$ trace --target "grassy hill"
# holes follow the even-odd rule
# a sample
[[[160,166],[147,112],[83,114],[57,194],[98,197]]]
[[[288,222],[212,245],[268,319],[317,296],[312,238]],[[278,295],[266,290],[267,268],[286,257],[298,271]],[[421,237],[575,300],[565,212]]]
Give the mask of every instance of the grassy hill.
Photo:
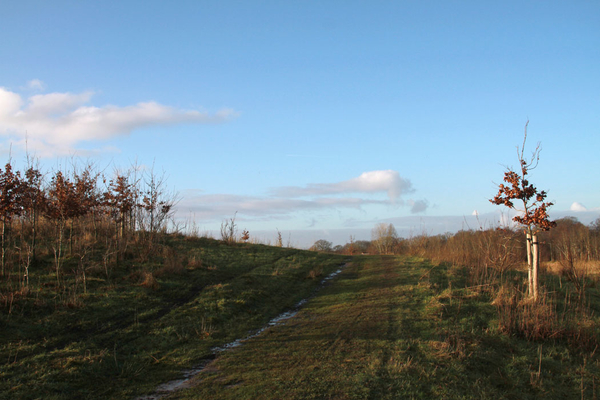
[[[596,284],[590,284],[582,302],[570,301],[569,284],[547,275],[546,288],[562,301],[531,308],[511,295],[507,286],[471,286],[466,269],[402,256],[355,256],[333,281],[313,295],[321,280],[349,259],[345,256],[251,244],[226,245],[217,240],[168,235],[161,239],[160,250],[147,259],[123,255],[117,264],[103,264],[100,255],[88,264],[85,274],[67,273],[78,269],[77,257],[67,257],[63,269],[66,273],[57,281],[51,259],[31,267],[28,289],[10,292],[4,287],[0,331],[0,399],[133,399],[153,392],[158,385],[182,377],[182,371],[205,360],[206,368],[191,380],[191,388],[173,393],[169,398],[186,399],[305,399],[490,398],[499,399],[556,398],[596,398],[600,379],[600,359],[597,353],[600,294]],[[235,349],[214,356],[212,349],[247,335],[306,297],[312,297],[292,320],[271,328]],[[524,279],[521,272],[508,271],[504,279],[517,285]],[[584,308],[586,319],[568,319]]]
[[[180,376],[181,371],[201,359],[212,355],[211,348],[225,344],[263,326],[270,319],[310,295],[322,277],[338,268],[345,257],[284,248],[245,244],[229,246],[215,240],[171,235],[166,238],[161,253],[141,264],[138,257],[123,260],[107,269],[100,262],[94,267],[88,267],[84,285],[80,274],[65,274],[58,286],[51,261],[31,268],[29,291],[13,292],[10,300],[6,295],[0,325],[0,399],[35,399],[130,398],[152,391],[158,384]],[[76,256],[65,261],[65,271],[76,267]]]

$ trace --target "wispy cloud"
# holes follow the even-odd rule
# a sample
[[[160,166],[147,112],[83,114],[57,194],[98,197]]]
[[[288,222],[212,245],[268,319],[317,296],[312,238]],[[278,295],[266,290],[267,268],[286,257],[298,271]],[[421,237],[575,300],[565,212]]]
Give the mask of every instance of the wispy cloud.
[[[40,157],[70,154],[76,152],[76,146],[82,142],[103,141],[116,137],[129,135],[134,130],[148,126],[161,125],[171,125],[185,123],[217,123],[225,121],[235,116],[235,112],[230,109],[222,109],[213,114],[196,110],[183,110],[150,101],[122,107],[108,105],[97,107],[89,104],[94,94],[90,91],[79,93],[53,93],[33,95],[24,100],[21,95],[0,86],[0,134],[13,139],[16,145],[24,146],[26,135],[31,150],[35,151]],[[33,80],[28,85],[33,88],[43,88],[43,83]]]
[[[294,198],[310,196],[331,195],[357,193],[386,193],[392,202],[396,202],[401,195],[413,192],[412,184],[408,179],[402,178],[397,171],[389,170],[364,172],[358,177],[344,181],[335,183],[315,183],[309,184],[305,187],[291,186],[272,189],[271,194],[277,197]]]
[[[241,215],[251,218],[266,218],[274,216],[283,216],[302,211],[312,211],[325,209],[348,208],[358,209],[363,206],[371,204],[386,205],[390,202],[380,200],[364,199],[352,197],[324,197],[313,199],[290,199],[267,197],[246,196],[223,194],[186,196],[184,192],[183,199],[178,205],[181,217],[191,213],[202,220],[220,220],[237,212]]]
[[[312,183],[302,187],[283,187],[271,189],[266,196],[244,196],[228,194],[183,193],[183,199],[179,204],[180,216],[184,217],[191,214],[202,220],[220,221],[236,212],[242,218],[261,220],[291,218],[292,214],[300,212],[310,212],[325,210],[329,213],[335,210],[351,209],[360,210],[371,205],[388,206],[401,203],[400,196],[413,191],[410,181],[401,177],[397,171],[386,170],[366,172],[355,178],[335,183]],[[422,212],[427,208],[428,204],[427,200],[420,200],[410,202],[413,212]],[[387,194],[388,199],[359,196],[363,194],[372,194],[376,193]],[[312,215],[309,226],[315,226],[318,222]]]
[[[45,90],[46,86],[45,83],[38,79],[34,79],[27,82],[26,89],[36,91],[41,91]]]
[[[423,199],[424,200],[411,200],[407,203],[411,206],[411,213],[415,214],[424,212],[428,209],[429,205],[428,201]]]

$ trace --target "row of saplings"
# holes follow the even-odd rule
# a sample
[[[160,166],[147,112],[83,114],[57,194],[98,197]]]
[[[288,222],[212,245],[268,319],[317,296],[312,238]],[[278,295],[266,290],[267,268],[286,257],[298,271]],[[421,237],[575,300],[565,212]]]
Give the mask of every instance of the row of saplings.
[[[15,171],[10,160],[0,172],[1,268],[3,295],[18,288],[29,288],[29,269],[43,256],[51,259],[55,269],[58,286],[61,282],[62,267],[66,258],[88,258],[99,246],[104,249],[104,263],[110,262],[105,258],[109,256],[116,260],[126,250],[130,240],[135,237],[137,241],[142,237],[151,242],[166,226],[172,215],[176,201],[176,195],[167,191],[164,176],[157,176],[152,169],[140,173],[140,168],[133,168],[125,173],[116,172],[110,180],[89,165],[79,169],[75,166],[69,174],[59,170],[46,175],[30,163],[24,171]]]

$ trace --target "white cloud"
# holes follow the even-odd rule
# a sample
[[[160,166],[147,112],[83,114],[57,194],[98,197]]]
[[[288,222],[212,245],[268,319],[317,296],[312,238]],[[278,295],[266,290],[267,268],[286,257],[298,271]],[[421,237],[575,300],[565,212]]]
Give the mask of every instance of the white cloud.
[[[108,105],[100,107],[87,105],[93,96],[93,92],[74,93],[53,93],[30,96],[27,100],[27,106],[19,94],[0,87],[0,134],[7,136],[17,144],[22,146],[27,135],[29,148],[41,156],[63,155],[76,152],[76,146],[82,142],[107,140],[115,137],[129,135],[132,131],[146,126],[159,125],[170,125],[182,123],[216,123],[225,121],[236,115],[232,109],[223,109],[213,114],[196,110],[181,110],[154,102],[145,102],[123,107]]]
[[[0,88],[0,120],[4,121],[12,117],[16,116],[22,106],[23,102],[20,95],[9,91],[1,87]]]
[[[25,115],[38,119],[50,118],[63,115],[81,106],[89,101],[93,95],[93,92],[90,91],[79,94],[63,93],[55,93],[35,95],[30,97],[27,108],[16,115]]]
[[[570,207],[570,210],[576,212],[584,212],[589,210],[585,207],[585,206],[578,202],[574,202]]]
[[[271,190],[273,195],[279,197],[293,198],[309,196],[356,193],[375,193],[382,192],[386,193],[392,202],[396,202],[401,195],[414,191],[410,181],[401,177],[397,171],[389,170],[375,171],[365,172],[358,177],[348,180],[336,183],[322,183],[310,184],[305,187],[284,187]]]

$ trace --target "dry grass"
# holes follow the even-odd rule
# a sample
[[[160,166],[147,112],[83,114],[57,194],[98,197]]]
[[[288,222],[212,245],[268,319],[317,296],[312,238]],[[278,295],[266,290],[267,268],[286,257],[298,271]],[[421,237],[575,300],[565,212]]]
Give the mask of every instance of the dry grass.
[[[190,257],[189,256],[187,264],[187,268],[192,269],[192,270],[202,268],[203,264],[202,259],[194,255]]]
[[[160,277],[166,275],[174,275],[183,273],[185,270],[183,263],[182,258],[176,251],[176,250],[170,247],[164,247],[162,251],[163,263],[162,267],[154,271],[154,277]]]
[[[140,284],[138,285],[155,290],[157,290],[160,286],[153,273],[147,271],[143,271],[145,272],[142,272],[142,280]]]
[[[318,268],[311,269],[308,274],[308,278],[312,279],[316,279],[322,276],[323,274],[322,268],[320,267],[316,267]]]
[[[579,275],[588,276],[596,281],[600,276],[600,261],[576,261],[573,265]],[[561,276],[567,276],[569,266],[565,265],[565,263],[560,261],[552,261],[548,262],[542,263],[541,268],[547,272],[553,274]]]
[[[513,286],[503,285],[499,289],[492,303],[498,310],[498,327],[500,331],[510,335],[521,336],[534,341],[551,339],[564,340],[574,346],[579,348],[592,350],[600,344],[595,332],[596,328],[592,317],[593,313],[589,307],[573,300],[567,294],[564,299],[559,299],[556,293],[541,292],[537,301],[527,296],[526,292],[519,290]]]

